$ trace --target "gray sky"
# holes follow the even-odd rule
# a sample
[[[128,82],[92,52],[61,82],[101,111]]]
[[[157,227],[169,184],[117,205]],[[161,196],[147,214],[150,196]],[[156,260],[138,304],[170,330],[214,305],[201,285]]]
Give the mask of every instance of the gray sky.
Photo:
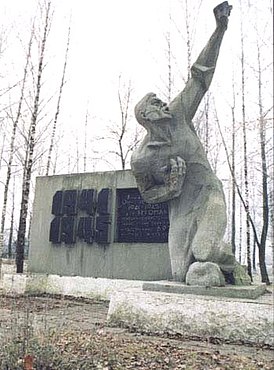
[[[71,16],[71,43],[66,80],[59,123],[64,140],[62,145],[71,152],[77,138],[78,142],[83,145],[83,128],[87,108],[90,114],[89,135],[90,141],[97,135],[106,135],[108,124],[119,121],[120,115],[117,95],[119,75],[126,86],[130,79],[133,88],[132,99],[132,107],[146,92],[153,91],[163,98],[168,74],[166,36],[170,31],[172,54],[172,69],[174,81],[174,95],[183,87],[187,69],[186,58],[185,17],[184,1],[174,0],[60,0],[52,0],[55,11],[50,37],[48,41],[47,68],[45,72],[45,88],[52,94],[58,90],[61,76],[68,24]],[[230,110],[232,78],[240,79],[240,34],[241,14],[240,1],[231,1],[233,8],[227,32],[224,39],[216,71],[210,91],[214,94],[217,106],[222,109],[222,118],[226,118]],[[18,65],[21,58],[23,67],[23,45],[27,45],[31,19],[37,12],[36,0],[0,0],[4,27],[8,32],[9,41],[4,60],[6,76],[10,81],[16,81],[23,75]],[[249,72],[256,59],[255,41],[256,37],[255,29],[256,25],[261,39],[272,37],[269,33],[271,18],[271,0],[261,0],[257,6],[255,1],[242,0],[243,7],[242,11],[247,60],[250,61]],[[221,1],[211,0],[188,1],[190,14],[189,21],[192,44],[192,61],[193,63],[214,29],[215,22],[212,10]],[[252,96],[252,88],[249,88],[250,100],[255,110],[256,96]],[[256,82],[254,74],[248,76],[247,87]],[[265,94],[271,99],[271,86],[263,86],[270,91]],[[19,34],[22,42],[17,42]],[[271,58],[270,54],[263,59]]]

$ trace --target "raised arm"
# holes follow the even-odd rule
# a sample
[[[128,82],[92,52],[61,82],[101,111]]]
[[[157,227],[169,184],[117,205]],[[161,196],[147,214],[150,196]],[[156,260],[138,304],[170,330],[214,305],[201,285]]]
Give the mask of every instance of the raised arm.
[[[214,13],[216,21],[216,28],[205,47],[200,54],[198,58],[191,68],[191,77],[188,81],[184,89],[171,103],[171,105],[176,105],[183,110],[188,122],[191,121],[204,95],[208,89],[212,80],[216,65],[222,40],[228,24],[228,20],[232,7],[225,1],[214,8]]]

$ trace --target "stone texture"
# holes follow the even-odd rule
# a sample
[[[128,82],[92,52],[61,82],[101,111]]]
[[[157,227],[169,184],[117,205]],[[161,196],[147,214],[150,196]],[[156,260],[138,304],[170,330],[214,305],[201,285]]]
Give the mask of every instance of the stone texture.
[[[242,341],[254,344],[274,344],[273,321],[273,295],[268,295],[266,300],[261,297],[253,303],[249,300],[214,297],[204,297],[188,294],[184,295],[153,292],[142,292],[142,286],[143,282],[137,281],[98,279],[89,278],[33,275],[29,276],[20,274],[5,274],[3,284],[4,292],[12,294],[37,293],[61,294],[110,300],[108,316],[108,324],[114,326],[123,326],[132,327],[150,333],[163,333],[180,334],[184,336],[197,336],[205,339],[209,337],[237,342]]]
[[[178,294],[187,294],[207,296],[247,299],[255,300],[260,297],[266,293],[267,289],[265,284],[247,285],[243,286],[227,285],[223,287],[195,286],[191,285],[187,285],[183,283],[171,281],[161,281],[157,282],[145,282],[143,285],[143,291],[150,291],[167,293]]]
[[[38,274],[4,274],[3,281],[3,289],[6,294],[50,294],[65,295],[79,297],[94,298],[104,300],[110,300],[112,294],[120,291],[142,289],[143,281],[133,280],[94,278],[85,278],[78,276],[71,277],[54,275]]]
[[[248,274],[247,273],[246,268],[238,263],[237,263],[234,269],[233,274],[235,281],[235,285],[239,286],[244,285],[249,285],[251,284],[251,280]]]
[[[218,265],[214,263],[210,262],[194,262],[190,267],[187,273],[186,278],[186,283],[189,285],[193,285],[209,287],[215,286],[219,287],[225,285],[225,279]]]
[[[60,275],[115,279],[142,280],[155,280],[171,278],[171,270],[169,254],[167,243],[118,243],[115,238],[116,210],[114,206],[111,214],[112,220],[111,243],[106,246],[95,243],[90,244],[78,239],[74,245],[52,244],[49,240],[49,234],[50,224],[54,216],[51,213],[52,200],[56,191],[78,189],[95,189],[99,192],[103,188],[108,188],[112,190],[113,204],[116,205],[116,189],[131,188],[136,188],[136,182],[130,170],[127,171],[114,171],[39,177],[36,180],[35,197],[33,211],[33,218],[31,234],[28,271],[32,273],[39,273]]]
[[[153,93],[148,93],[136,106],[135,111],[136,119],[147,131],[147,135],[132,156],[131,165],[139,189],[145,201],[151,203],[167,201],[169,205],[169,217],[170,225],[168,242],[173,279],[177,281],[185,281],[188,269],[193,261],[204,262],[214,262],[221,266],[223,271],[231,272],[234,265],[234,259],[229,251],[229,247],[222,242],[226,227],[226,208],[222,185],[216,176],[209,163],[205,151],[192,123],[192,119],[204,95],[208,89],[212,80],[221,44],[227,25],[231,8],[226,1],[214,9],[217,26],[210,39],[191,69],[191,76],[182,92],[172,100],[169,106],[163,102]]]
[[[213,338],[235,342],[243,342],[255,344],[273,344],[274,335],[273,308],[272,304],[251,303],[244,300],[212,297],[207,297],[150,292],[136,292],[121,292],[112,295],[109,308],[108,317],[108,324],[114,326],[121,326],[133,328],[149,333],[161,333],[180,334],[187,337],[192,336],[204,338]]]
[[[26,290],[27,278],[28,277],[24,274],[4,274],[3,277],[3,289],[6,295],[7,294],[24,294]]]

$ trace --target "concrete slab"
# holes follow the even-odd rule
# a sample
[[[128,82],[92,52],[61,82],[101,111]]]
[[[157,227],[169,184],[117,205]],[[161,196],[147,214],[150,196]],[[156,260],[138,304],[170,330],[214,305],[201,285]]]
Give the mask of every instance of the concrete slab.
[[[128,290],[132,291],[136,289],[141,290],[144,281],[119,279],[92,278],[77,276],[72,277],[55,275],[39,274],[4,274],[2,284],[3,292],[6,294],[10,294],[14,295],[19,294],[53,294],[73,296],[77,297],[94,298],[101,300],[110,300],[112,294],[116,292]]]
[[[234,342],[244,341],[248,343],[274,345],[273,298],[269,286],[268,292],[256,299],[225,297],[205,295],[181,294],[151,291],[143,291],[141,287],[151,282],[108,279],[58,276],[59,275],[27,274],[4,274],[3,283],[3,291],[8,294],[41,293],[60,294],[110,300],[108,319],[109,325],[131,327],[144,332],[157,334],[162,333],[180,334],[186,337],[217,338]]]
[[[236,298],[204,296],[189,294],[179,294],[159,292],[135,290],[136,291],[125,291],[113,294],[111,297],[108,315],[108,324],[111,326],[126,327],[150,334],[179,334],[186,338],[199,338],[204,339],[211,338],[232,343],[241,343],[274,345],[273,299],[273,295],[269,293],[265,302],[260,298],[251,300]]]
[[[182,283],[170,281],[160,281],[156,282],[147,282],[143,284],[143,291],[153,291],[169,293],[182,294],[190,294],[206,296],[225,297],[233,298],[250,299],[255,299],[262,295],[266,292],[266,284],[243,286],[234,286],[228,285],[224,287],[213,287],[191,286]]]
[[[33,219],[31,231],[28,272],[35,273],[68,276],[78,276],[94,278],[119,279],[152,281],[172,278],[168,247],[167,243],[157,242],[159,243],[139,242],[134,236],[131,242],[119,241],[117,233],[118,223],[118,192],[136,188],[136,181],[130,170],[125,171],[114,171],[90,173],[37,177],[33,213]],[[63,243],[53,243],[49,240],[51,225],[56,216],[52,214],[52,205],[56,192],[73,191],[79,196],[83,190],[96,190],[97,196],[102,189],[109,189],[111,202],[108,202],[110,217],[107,230],[109,234],[109,243],[101,244],[96,242],[88,243],[75,235],[75,243],[69,244]],[[82,217],[89,217],[87,212],[76,207],[74,219],[75,229]],[[128,218],[129,224],[135,224],[134,219]],[[55,233],[59,235],[59,227]],[[134,226],[129,227],[135,230]]]

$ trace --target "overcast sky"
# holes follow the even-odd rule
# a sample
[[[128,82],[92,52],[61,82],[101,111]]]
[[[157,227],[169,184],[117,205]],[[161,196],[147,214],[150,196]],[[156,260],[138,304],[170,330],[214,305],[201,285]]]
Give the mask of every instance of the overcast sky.
[[[171,0],[51,0],[55,11],[51,33],[48,45],[46,82],[49,89],[58,90],[66,44],[66,36],[69,23],[71,18],[71,41],[67,75],[60,117],[60,123],[65,138],[74,140],[83,124],[87,108],[93,121],[90,127],[89,137],[94,136],[112,121],[119,120],[119,108],[117,95],[119,74],[126,85],[130,79],[133,87],[133,103],[137,102],[146,92],[154,91],[163,97],[168,74],[167,63],[167,49],[166,36],[170,31],[172,44],[174,83],[174,94],[185,84],[183,80],[186,76],[186,45],[182,35],[185,25],[184,1]],[[13,67],[13,77],[15,81],[23,73],[17,65],[23,49],[18,42],[18,35],[22,38],[21,45],[27,44],[31,19],[37,12],[37,0],[0,0],[3,27],[9,34],[9,43],[7,49],[4,69],[9,72]],[[230,1],[233,6],[228,29],[223,42],[217,68],[211,88],[220,106],[224,106],[231,97],[231,82],[233,74],[239,73],[240,37],[241,9],[239,5],[241,1]],[[212,10],[221,1],[211,0],[188,1],[191,12],[190,23],[193,63],[215,28],[215,22]],[[269,27],[266,31],[263,26],[270,23],[272,2],[268,0],[261,0],[256,8],[255,1],[242,0],[244,7],[242,11],[247,49],[246,54],[253,53],[254,41],[254,23],[258,22],[261,38],[264,38],[264,32],[268,32],[267,36],[269,39]]]

